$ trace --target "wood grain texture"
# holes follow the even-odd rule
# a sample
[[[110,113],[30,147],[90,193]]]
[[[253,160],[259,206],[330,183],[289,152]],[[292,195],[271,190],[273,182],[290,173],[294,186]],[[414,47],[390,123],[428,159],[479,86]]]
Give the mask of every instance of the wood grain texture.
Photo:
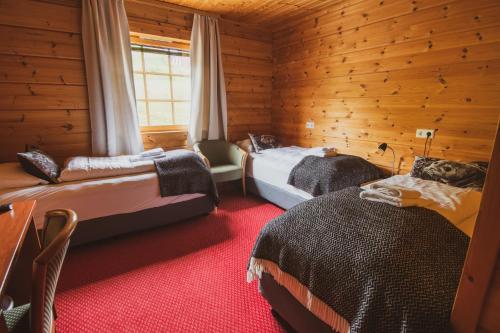
[[[224,18],[235,21],[262,25],[269,28],[280,25],[292,18],[316,11],[326,5],[335,4],[343,0],[289,0],[285,1],[269,0],[248,0],[244,1],[238,0],[164,0],[160,0],[162,1],[178,5],[194,8],[205,11],[210,13],[219,14]]]
[[[403,0],[381,1],[367,0],[363,1],[344,1],[285,24],[273,33],[273,74],[272,117],[273,128],[287,143],[307,146],[333,145],[341,152],[359,155],[385,168],[390,168],[392,156],[380,156],[377,151],[378,144],[386,142],[395,148],[403,172],[409,169],[415,155],[422,154],[425,140],[415,138],[416,128],[435,128],[437,132],[431,146],[431,155],[458,160],[489,160],[499,115],[500,91],[500,4],[493,0],[468,1],[464,0]],[[304,123],[308,120],[315,120],[315,129],[307,130]]]
[[[479,330],[486,332],[492,333],[496,332],[500,332],[500,256],[496,262],[496,267],[491,278],[490,284],[488,289],[483,307],[479,321]]]
[[[0,214],[0,233],[2,236],[2,245],[0,248],[0,296],[3,296],[13,263],[17,259],[30,224],[31,223],[32,213],[35,206],[35,201],[26,201],[13,204],[13,210]]]
[[[77,0],[2,0],[0,4],[0,143],[0,161],[16,161],[16,153],[24,150],[26,145],[38,146],[61,162],[69,156],[91,154],[90,132],[87,87],[83,55],[81,29],[81,3]],[[269,132],[271,127],[272,41],[270,32],[259,27],[221,19],[220,29],[221,33],[222,53],[228,94],[229,122],[228,134],[231,140],[243,138],[250,131]],[[136,33],[166,37],[173,40],[189,40],[193,15],[157,6],[152,6],[126,1],[126,8],[129,18],[130,30]],[[174,132],[168,133],[155,132],[143,134],[145,148],[162,147],[171,149],[187,146],[187,132]]]
[[[498,217],[499,213],[500,191],[500,175],[498,171],[500,167],[500,126],[494,145],[492,156],[483,192],[482,199],[472,239],[469,246],[451,317],[453,331],[457,333],[496,332],[500,332],[500,262],[498,256],[500,245],[500,226]]]

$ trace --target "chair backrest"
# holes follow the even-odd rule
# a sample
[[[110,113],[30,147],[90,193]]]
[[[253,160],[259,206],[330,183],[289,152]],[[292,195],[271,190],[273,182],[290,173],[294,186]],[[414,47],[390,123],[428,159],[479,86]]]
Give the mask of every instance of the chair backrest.
[[[200,142],[195,144],[195,148],[200,150],[200,151],[209,161],[212,166],[228,164],[230,161],[229,151],[231,144],[225,141],[221,140],[208,140]]]
[[[76,227],[78,221],[76,213],[71,210],[54,210],[46,213],[44,227],[42,233],[42,252],[35,258],[33,266],[33,287],[31,299],[30,319],[31,323],[31,331],[35,333],[51,333],[54,318],[53,309],[53,305],[57,284],[64,259],[70,242],[70,238]]]

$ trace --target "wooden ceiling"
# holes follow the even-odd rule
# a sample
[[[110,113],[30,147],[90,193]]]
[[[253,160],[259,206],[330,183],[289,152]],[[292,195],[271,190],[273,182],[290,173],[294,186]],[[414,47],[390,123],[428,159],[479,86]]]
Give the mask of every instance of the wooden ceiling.
[[[251,24],[263,25],[267,27],[274,27],[287,20],[291,19],[317,11],[326,6],[340,2],[342,0],[162,0],[162,1],[177,5],[188,7],[220,15],[221,17],[229,20],[238,21]]]

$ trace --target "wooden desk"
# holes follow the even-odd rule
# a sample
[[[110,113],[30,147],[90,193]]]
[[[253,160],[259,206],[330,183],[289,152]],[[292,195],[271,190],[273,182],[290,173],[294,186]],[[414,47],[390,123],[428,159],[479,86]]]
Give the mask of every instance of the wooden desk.
[[[36,201],[25,201],[13,204],[13,210],[0,214],[0,297],[5,293],[14,298],[16,304],[23,304],[29,302],[31,291],[32,268],[33,260],[40,251],[40,245],[32,217]]]

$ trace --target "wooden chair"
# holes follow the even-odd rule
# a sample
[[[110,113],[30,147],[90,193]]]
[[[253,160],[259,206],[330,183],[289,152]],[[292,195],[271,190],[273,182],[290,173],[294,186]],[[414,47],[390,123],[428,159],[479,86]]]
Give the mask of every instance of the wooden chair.
[[[21,332],[44,333],[56,332],[54,323],[55,317],[54,299],[59,276],[71,237],[77,225],[77,215],[72,210],[54,210],[46,213],[44,226],[41,238],[41,244],[42,248],[41,252],[35,259],[33,263],[33,282],[31,296],[31,303],[15,307],[2,313],[3,318],[7,332]]]
[[[206,140],[193,145],[194,150],[205,162],[210,169],[216,183],[236,180],[241,179],[242,181],[243,194],[246,195],[246,176],[245,171],[246,161],[248,154],[236,145],[222,140]]]

